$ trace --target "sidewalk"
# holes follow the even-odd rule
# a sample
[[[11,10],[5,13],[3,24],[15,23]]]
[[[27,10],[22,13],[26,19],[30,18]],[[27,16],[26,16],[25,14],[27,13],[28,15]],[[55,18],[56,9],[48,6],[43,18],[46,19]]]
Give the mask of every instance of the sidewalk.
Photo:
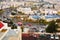
[[[5,36],[9,30],[5,31],[7,32],[0,32],[0,40],[2,40]]]

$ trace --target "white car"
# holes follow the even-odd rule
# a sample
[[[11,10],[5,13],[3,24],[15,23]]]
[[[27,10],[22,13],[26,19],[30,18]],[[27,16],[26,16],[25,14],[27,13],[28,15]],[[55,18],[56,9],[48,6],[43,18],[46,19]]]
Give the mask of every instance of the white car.
[[[52,39],[59,39],[58,35],[55,35],[55,37],[52,33],[51,38]]]
[[[55,39],[59,39],[58,34],[57,36],[56,34]]]

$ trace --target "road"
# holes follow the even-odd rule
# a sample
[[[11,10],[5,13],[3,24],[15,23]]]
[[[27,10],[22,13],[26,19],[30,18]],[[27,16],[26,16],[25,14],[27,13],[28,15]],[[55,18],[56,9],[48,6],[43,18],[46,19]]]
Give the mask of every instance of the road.
[[[11,31],[10,29],[2,40],[9,40],[10,37],[14,37],[17,38],[18,36],[18,35],[15,31],[11,29]]]

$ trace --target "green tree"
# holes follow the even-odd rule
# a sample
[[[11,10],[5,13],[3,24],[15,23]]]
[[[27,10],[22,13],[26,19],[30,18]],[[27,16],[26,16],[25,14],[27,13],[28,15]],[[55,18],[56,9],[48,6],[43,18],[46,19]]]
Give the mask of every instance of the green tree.
[[[40,24],[45,25],[49,23],[45,20],[43,19],[40,19],[39,22]]]
[[[17,14],[13,12],[10,14],[15,15]]]
[[[24,13],[20,11],[20,12],[17,13],[20,15],[24,15],[26,13]]]
[[[55,21],[50,21],[52,22],[49,22],[47,29],[46,27],[46,32],[51,33],[56,33],[57,31],[58,26]]]
[[[17,29],[17,27],[14,23],[11,28],[12,29]]]
[[[30,8],[33,10],[37,10],[37,8],[38,7],[34,6]]]
[[[24,26],[22,24],[21,29],[23,33],[24,31]]]
[[[5,11],[2,9],[0,9],[0,15]]]
[[[59,23],[60,23],[60,19],[57,19],[56,22]]]
[[[13,6],[11,6],[10,9],[13,10],[16,8]]]

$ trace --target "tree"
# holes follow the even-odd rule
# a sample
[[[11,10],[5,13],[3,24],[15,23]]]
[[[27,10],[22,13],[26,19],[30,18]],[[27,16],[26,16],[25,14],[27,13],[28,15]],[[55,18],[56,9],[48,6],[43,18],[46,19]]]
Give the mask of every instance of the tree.
[[[53,4],[53,8],[55,8],[55,5],[57,4]]]
[[[58,11],[57,14],[60,15],[60,11]]]
[[[41,19],[39,21],[40,24],[45,25],[49,22],[45,21],[47,20]]]
[[[56,22],[59,23],[60,23],[60,19],[57,19]]]
[[[5,11],[3,9],[0,9],[0,14],[1,14]]]
[[[46,27],[46,32],[51,33],[56,33],[57,31],[58,26],[55,21],[50,21],[52,22],[49,22],[47,29]]]
[[[22,24],[21,29],[23,33],[24,31],[24,26]]]
[[[43,7],[44,4],[41,4],[40,7]]]
[[[37,8],[38,7],[34,6],[30,8],[33,10],[37,10]]]
[[[13,24],[11,28],[12,29],[17,29],[17,28],[16,24]]]
[[[24,13],[20,11],[21,12],[18,11],[19,16],[20,15],[24,15],[26,13]]]
[[[11,20],[7,20],[8,26],[9,27],[13,26],[13,24],[14,24],[12,20],[10,19]]]
[[[10,14],[15,15],[17,14],[13,12]]]
[[[11,6],[10,9],[12,10],[17,9],[13,6]]]

